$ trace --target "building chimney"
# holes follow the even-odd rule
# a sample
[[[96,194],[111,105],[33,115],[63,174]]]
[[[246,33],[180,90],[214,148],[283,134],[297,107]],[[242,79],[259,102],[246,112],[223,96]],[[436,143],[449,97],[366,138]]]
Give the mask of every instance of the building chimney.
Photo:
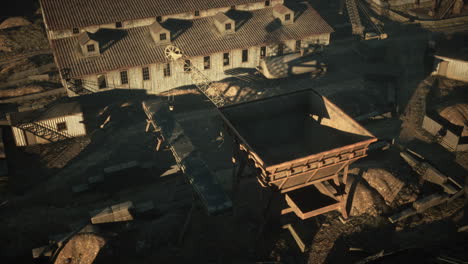
[[[273,16],[276,18],[280,19],[282,25],[288,25],[294,23],[294,11],[293,11],[287,7],[281,4],[277,5],[273,8]]]
[[[214,23],[219,32],[223,34],[230,34],[235,32],[235,21],[223,13],[219,12],[214,17]]]
[[[149,26],[150,29],[150,33],[155,43],[159,45],[168,44],[171,42],[171,32],[167,29],[161,26],[161,24],[157,22],[154,22],[153,24]]]

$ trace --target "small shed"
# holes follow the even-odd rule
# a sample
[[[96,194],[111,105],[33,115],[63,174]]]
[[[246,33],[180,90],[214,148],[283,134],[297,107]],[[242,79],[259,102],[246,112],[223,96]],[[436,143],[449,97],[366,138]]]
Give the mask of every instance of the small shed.
[[[11,126],[15,140],[17,146],[24,146],[54,142],[80,136],[86,135],[86,129],[84,123],[83,115],[80,104],[76,102],[72,102],[66,103],[57,104],[51,107],[37,110],[23,112],[13,113],[7,116]]]

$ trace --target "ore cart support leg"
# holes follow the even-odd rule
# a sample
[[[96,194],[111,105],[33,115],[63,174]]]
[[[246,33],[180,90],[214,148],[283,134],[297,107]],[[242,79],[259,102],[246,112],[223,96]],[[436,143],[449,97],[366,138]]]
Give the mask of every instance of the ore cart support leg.
[[[233,164],[233,176],[232,174],[233,180],[233,185],[232,189],[234,195],[236,192],[240,182],[240,179],[245,169],[246,163],[245,157],[243,157],[241,152],[240,150],[240,146],[236,140],[233,145],[233,160],[232,158]]]
[[[348,194],[346,190],[347,180],[348,174],[349,164],[347,164],[344,169],[343,174],[343,194],[341,200],[341,213],[344,219],[347,219],[348,217],[347,206]]]

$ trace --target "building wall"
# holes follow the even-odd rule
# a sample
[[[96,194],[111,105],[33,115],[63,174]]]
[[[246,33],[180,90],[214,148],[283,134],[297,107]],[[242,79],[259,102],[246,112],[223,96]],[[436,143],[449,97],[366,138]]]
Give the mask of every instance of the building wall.
[[[468,82],[468,62],[465,61],[453,60],[449,58],[443,57],[439,57],[437,58],[441,59],[436,66],[436,71],[432,74],[442,76],[452,79],[461,81]]]
[[[447,73],[446,77],[452,79],[468,82],[468,62],[465,62],[452,60],[451,62],[450,60],[447,69]]]
[[[67,128],[64,132],[71,136],[76,137],[86,135],[86,131],[85,127],[83,123],[83,117],[82,113],[77,114],[64,117],[59,117],[51,119],[36,122],[44,126],[49,128],[56,129],[57,123],[66,122]],[[17,146],[27,146],[28,144],[25,138],[24,131],[16,127],[11,126],[15,140]],[[48,141],[39,137],[35,136],[35,141],[36,139],[37,144],[41,144],[48,143]]]
[[[216,15],[219,12],[226,12],[230,10],[229,5],[228,7],[208,9],[209,10],[199,10],[200,13],[199,16],[195,16],[195,10],[192,12],[162,16],[161,15],[162,21],[166,21],[168,19],[182,19],[186,20],[212,16]],[[122,28],[125,29],[146,26],[150,25],[156,21],[156,15],[155,17],[145,18],[126,21],[114,21],[117,22],[122,22]],[[78,34],[73,34],[73,29],[62,30],[58,30],[54,31],[50,30],[46,24],[46,30],[47,30],[49,39],[53,39],[64,38],[74,36]],[[83,32],[89,32],[94,33],[102,28],[115,29],[116,27],[114,22],[109,24],[96,25],[79,28],[80,33]],[[257,3],[252,3],[241,5],[237,5],[236,10],[249,11],[261,9],[266,7],[264,2],[259,2]],[[270,0],[270,7],[278,4],[282,4],[285,0]]]
[[[182,63],[171,63],[171,76],[167,77],[163,74],[164,63],[157,63],[139,67],[135,67],[111,71],[101,74],[85,76],[81,78],[85,88],[94,92],[100,92],[115,89],[144,89],[150,94],[156,94],[167,91],[174,88],[193,84],[190,73],[184,71]],[[248,48],[248,62],[242,62],[242,49],[230,51],[230,65],[226,66],[223,65],[223,52],[210,54],[211,65],[210,69],[204,70],[203,56],[190,58],[192,64],[213,81],[217,81],[234,76],[225,71],[237,68],[254,68],[259,65],[260,57],[260,46],[257,46]],[[326,45],[329,43],[330,34],[321,34],[301,40],[301,47],[306,48],[311,44],[316,44],[318,43]],[[296,40],[289,40],[284,43],[284,54],[296,52]],[[266,45],[266,56],[276,56],[278,51],[278,44]],[[98,89],[98,75],[105,75],[108,88]],[[121,84],[120,72],[126,69],[129,83],[124,85]],[[142,68],[146,66],[150,69],[150,80],[143,81]],[[75,95],[67,89],[70,97]]]

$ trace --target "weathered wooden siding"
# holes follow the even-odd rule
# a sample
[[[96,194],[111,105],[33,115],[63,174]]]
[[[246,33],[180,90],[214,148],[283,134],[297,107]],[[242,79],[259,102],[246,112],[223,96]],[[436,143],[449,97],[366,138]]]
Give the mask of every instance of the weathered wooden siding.
[[[468,62],[464,61],[456,60],[451,59],[446,57],[436,56],[441,61],[436,62],[436,68],[434,73],[432,74],[442,76],[452,79],[461,81],[468,82]]]
[[[106,76],[106,80],[108,88],[99,89],[97,85],[98,81],[98,75],[86,76],[82,78],[83,82],[85,88],[94,92],[100,92],[115,89],[144,89],[150,94],[157,94],[174,88],[193,84],[189,72],[184,72],[182,64],[174,63],[170,63],[171,73],[169,77],[164,76],[163,71],[164,64],[158,63],[139,67],[135,67],[107,72],[102,74]],[[190,59],[192,63],[213,81],[217,81],[234,76],[225,72],[228,70],[238,68],[254,68],[259,65],[260,57],[260,47],[250,47],[248,50],[248,62],[242,62],[242,50],[234,50],[230,51],[230,64],[226,66],[223,65],[223,53],[216,53],[210,55],[211,65],[210,69],[204,70],[203,65],[203,57],[194,57]],[[309,44],[316,44],[318,43],[327,45],[329,42],[329,34],[322,34],[301,40],[301,48],[307,48]],[[284,54],[296,52],[296,40],[290,40],[284,43]],[[267,45],[266,56],[276,56],[278,51],[278,44]],[[150,71],[150,80],[144,81],[142,74],[142,67],[149,67]],[[123,70],[127,71],[129,83],[122,85],[120,75]],[[75,96],[70,91],[68,96]]]
[[[82,113],[63,117],[54,118],[46,120],[36,122],[43,126],[56,130],[57,124],[62,122],[66,122],[67,128],[64,132],[71,136],[76,137],[86,135],[86,131],[85,126],[83,123],[83,117]],[[27,142],[25,138],[23,130],[16,127],[12,127],[12,130],[15,140],[17,146],[28,146]],[[35,139],[38,144],[48,143],[48,141],[36,136]]]
[[[453,60],[448,63],[448,64],[446,76],[448,78],[466,82],[468,82],[468,62],[465,62]]]
[[[227,12],[232,8],[228,6],[221,8],[216,8],[205,10],[199,10],[199,16],[195,16],[195,10],[193,12],[161,16],[162,21],[166,21],[168,19],[182,19],[186,20],[212,16],[216,15],[219,12]],[[155,17],[145,18],[133,20],[125,21],[115,21],[122,23],[122,28],[124,29],[137,27],[146,26],[150,25],[156,21],[156,15]],[[70,37],[77,34],[73,34],[72,29],[52,31],[48,29],[47,24],[46,26],[47,31],[49,39],[54,39]],[[115,29],[116,27],[115,23],[109,23],[111,24],[94,25],[86,27],[79,28],[80,33],[83,32],[89,32],[94,33],[102,28]],[[241,5],[237,5],[236,10],[249,11],[261,9],[266,7],[264,2],[259,2],[257,3],[252,3]],[[278,4],[282,4],[285,0],[271,0],[270,7]]]

